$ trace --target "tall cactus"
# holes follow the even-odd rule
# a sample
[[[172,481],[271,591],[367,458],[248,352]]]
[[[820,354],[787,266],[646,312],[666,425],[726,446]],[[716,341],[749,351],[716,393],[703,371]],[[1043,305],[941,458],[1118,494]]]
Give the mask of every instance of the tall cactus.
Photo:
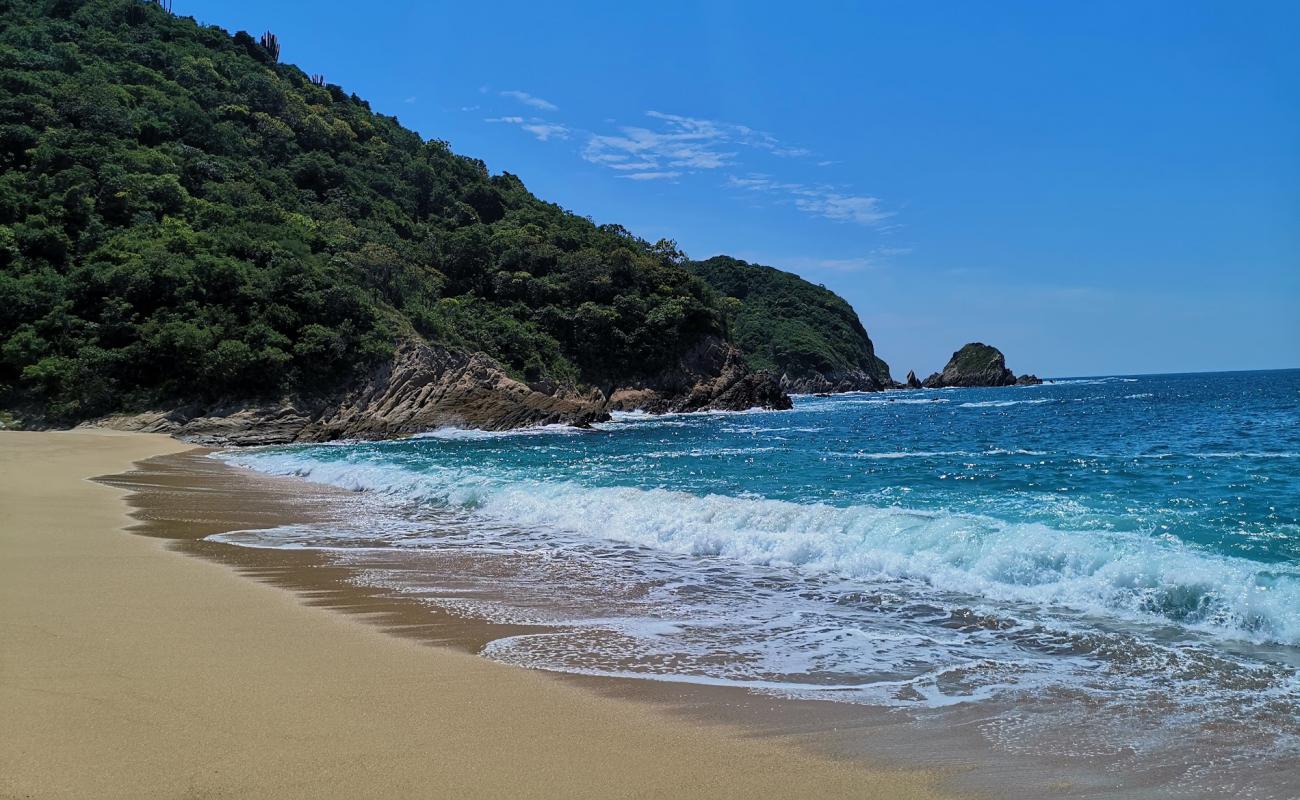
[[[260,37],[260,44],[270,57],[273,62],[278,62],[280,51],[280,47],[278,39],[274,33],[267,31]]]

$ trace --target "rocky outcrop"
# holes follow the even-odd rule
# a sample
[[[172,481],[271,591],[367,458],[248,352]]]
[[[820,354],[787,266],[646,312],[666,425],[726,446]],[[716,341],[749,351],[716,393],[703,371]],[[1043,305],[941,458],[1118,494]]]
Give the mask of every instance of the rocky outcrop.
[[[528,385],[510,376],[497,362],[482,353],[468,354],[413,340],[402,341],[391,360],[371,372],[358,386],[328,398],[290,398],[274,403],[235,403],[185,407],[103,419],[91,424],[103,427],[170,434],[195,443],[218,446],[262,445],[354,439],[393,439],[446,426],[498,430],[549,424],[585,425],[609,419],[609,411],[641,409],[651,412],[790,408],[790,401],[771,374],[749,372],[737,350],[721,340],[709,339],[689,351],[676,368],[623,387],[583,393],[571,388],[544,384]]]
[[[1041,385],[1044,381],[1035,375],[1029,374],[1025,374],[1018,377],[1015,382],[1017,386]]]
[[[610,389],[605,406],[606,410],[642,410],[652,413],[685,412],[715,410],[744,410],[756,407],[778,409],[789,409],[793,405],[772,373],[749,371],[740,350],[720,339],[709,337],[687,352],[675,368]]]
[[[991,387],[1017,385],[1018,380],[1013,372],[1006,367],[1004,356],[997,348],[979,342],[967,344],[954,353],[942,372],[931,375],[921,384],[926,388],[965,387]],[[1042,382],[1034,376],[1025,375],[1025,385]]]
[[[347,438],[393,438],[444,427],[462,427],[495,430],[550,424],[585,425],[608,418],[596,396],[540,391],[509,376],[497,362],[482,353],[466,354],[422,343],[405,343],[392,361],[372,374],[367,381],[305,426],[299,438],[308,441],[326,441]]]
[[[917,377],[914,371],[909,371],[906,378],[905,385],[906,389],[918,389],[923,388],[921,381]]]
[[[788,374],[782,375],[780,382],[781,389],[792,394],[822,394],[855,391],[881,391],[894,386],[893,382],[885,383],[880,378],[861,370],[830,371],[802,377],[793,377]]]

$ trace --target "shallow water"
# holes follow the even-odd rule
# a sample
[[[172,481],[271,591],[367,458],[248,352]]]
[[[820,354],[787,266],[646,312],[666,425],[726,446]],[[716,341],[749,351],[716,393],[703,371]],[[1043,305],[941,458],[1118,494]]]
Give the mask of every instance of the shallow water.
[[[590,433],[555,427],[502,434],[443,430],[415,440],[259,449],[221,454],[230,463],[367,492],[366,512],[347,522],[221,534],[216,540],[245,546],[329,548],[341,559],[366,557],[359,579],[467,616],[551,627],[490,642],[483,653],[502,661],[550,670],[744,686],[756,692],[877,705],[920,716],[976,718],[982,738],[1005,752],[1103,762],[1180,796],[1294,797],[1300,783],[1300,371],[1080,379],[1036,387],[900,392],[797,398],[794,411],[652,417],[630,413]]]

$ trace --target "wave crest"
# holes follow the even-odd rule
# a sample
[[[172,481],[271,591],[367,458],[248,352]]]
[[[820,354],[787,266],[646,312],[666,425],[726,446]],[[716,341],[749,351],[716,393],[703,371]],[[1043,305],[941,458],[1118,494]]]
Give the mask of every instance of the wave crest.
[[[293,475],[353,490],[372,491],[402,502],[462,509],[500,524],[552,530],[640,545],[676,553],[871,579],[903,580],[995,601],[1026,603],[1043,609],[1058,607],[1141,622],[1172,622],[1225,637],[1300,645],[1300,569],[1202,551],[1184,544],[1134,533],[1059,530],[1036,523],[1010,523],[989,517],[860,505],[843,507],[750,497],[699,496],[677,491],[520,480],[427,464],[422,470],[361,459],[331,460],[313,458],[309,450],[223,453],[226,461],[272,474]]]

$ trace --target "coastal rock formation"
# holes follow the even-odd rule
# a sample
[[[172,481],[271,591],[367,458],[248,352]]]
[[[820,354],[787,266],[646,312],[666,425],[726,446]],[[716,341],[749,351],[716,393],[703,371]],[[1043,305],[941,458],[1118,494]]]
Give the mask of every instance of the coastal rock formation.
[[[909,389],[918,389],[923,388],[921,382],[917,377],[914,371],[909,371],[906,378],[905,387]]]
[[[585,425],[609,419],[609,411],[641,409],[654,413],[709,410],[742,410],[754,407],[789,409],[790,401],[771,374],[749,372],[737,350],[720,339],[709,338],[688,352],[677,369],[625,387],[582,393],[570,388],[541,384],[528,385],[510,376],[498,363],[482,353],[466,354],[416,340],[402,341],[392,358],[353,389],[329,398],[291,398],[275,403],[238,403],[207,407],[195,406],[101,419],[91,424],[118,429],[165,433],[202,445],[233,446],[333,441],[339,439],[389,439],[449,426],[496,430],[551,424]]]
[[[780,377],[780,386],[786,392],[793,394],[823,394],[856,391],[865,391],[872,392],[892,388],[896,385],[892,381],[886,382],[861,370],[831,370],[824,372],[815,372],[798,378],[787,373]]]
[[[1032,374],[1026,374],[1019,376],[1016,380],[1016,385],[1020,386],[1039,385],[1043,383],[1042,379]]]
[[[407,342],[400,346],[392,361],[374,372],[365,383],[328,408],[299,434],[300,441],[326,441],[347,438],[393,438],[443,427],[466,427],[495,430],[556,423],[583,425],[609,418],[594,399],[539,391],[509,376],[496,361],[481,353],[466,354],[423,343]]]
[[[688,352],[675,369],[610,390],[604,409],[609,410],[642,410],[652,413],[717,410],[743,410],[758,407],[782,410],[793,406],[775,377],[767,371],[753,372],[747,367],[742,354],[733,346],[718,338],[708,337]]]
[[[991,387],[1017,385],[1018,380],[1013,372],[1006,367],[1004,355],[995,347],[976,342],[966,344],[952,356],[942,372],[931,375],[921,384],[926,388],[965,387]],[[1042,382],[1034,376],[1025,375],[1022,386]]]
[[[852,305],[831,291],[788,272],[724,256],[716,256],[705,261],[691,262],[689,268],[725,298],[722,307],[727,312],[734,341],[750,367],[780,375],[780,386],[785,392],[803,394],[854,391],[877,391],[896,387],[886,363],[875,354],[874,346]]]

